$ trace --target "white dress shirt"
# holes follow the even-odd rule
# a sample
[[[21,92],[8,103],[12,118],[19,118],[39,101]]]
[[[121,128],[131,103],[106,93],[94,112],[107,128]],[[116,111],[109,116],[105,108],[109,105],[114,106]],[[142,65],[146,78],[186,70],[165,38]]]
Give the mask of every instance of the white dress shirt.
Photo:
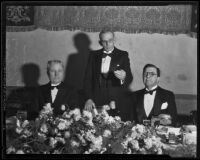
[[[148,117],[153,107],[154,103],[155,95],[156,95],[156,91],[154,91],[152,95],[150,94],[145,94],[144,97],[144,106],[145,112],[147,116]],[[151,90],[155,90],[153,89],[157,88],[157,85],[151,89]],[[150,91],[147,89],[146,89],[146,90]]]
[[[101,73],[104,73],[105,74],[109,72],[110,65],[111,59],[111,57],[109,56],[104,57],[106,58],[102,58],[101,69]],[[109,54],[111,54],[113,50],[108,52],[104,51],[104,53]]]
[[[101,73],[104,73],[105,74],[109,72],[110,65],[111,59],[111,57],[109,56],[104,57],[106,58],[102,58],[101,69]],[[106,52],[108,51],[102,51],[107,54],[111,54],[114,49],[113,50]],[[124,82],[124,80],[120,80],[121,86]]]
[[[58,91],[59,90],[55,87],[52,91],[51,89],[51,93],[52,103],[54,102]],[[51,84],[51,86],[56,86],[60,84],[60,83],[56,84]]]

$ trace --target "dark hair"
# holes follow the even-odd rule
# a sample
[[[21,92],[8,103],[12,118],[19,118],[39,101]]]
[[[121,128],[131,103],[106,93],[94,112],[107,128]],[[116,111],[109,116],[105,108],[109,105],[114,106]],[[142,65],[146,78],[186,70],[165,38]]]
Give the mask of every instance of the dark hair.
[[[108,33],[109,32],[113,34],[113,38],[115,34],[114,33],[112,30],[113,29],[107,28],[103,28],[99,34],[99,38],[101,41],[101,35],[105,33]]]
[[[160,69],[156,66],[153,64],[146,64],[143,69],[143,75],[144,73],[146,69],[146,68],[151,67],[156,68],[157,72],[157,76],[160,77]]]

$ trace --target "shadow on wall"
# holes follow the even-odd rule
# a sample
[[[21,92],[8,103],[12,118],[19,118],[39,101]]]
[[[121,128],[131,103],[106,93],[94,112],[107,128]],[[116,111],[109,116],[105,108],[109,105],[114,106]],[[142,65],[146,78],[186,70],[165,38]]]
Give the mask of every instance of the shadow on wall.
[[[24,87],[14,87],[8,88],[9,92],[7,95],[6,100],[6,116],[9,116],[16,115],[17,111],[20,110],[27,110],[29,114],[31,111],[33,114],[34,107],[31,107],[31,104],[34,100],[35,95],[36,97],[36,92],[37,88],[39,85],[38,81],[40,76],[40,70],[38,65],[33,63],[27,63],[23,65],[20,70],[21,72],[22,80],[24,83]]]
[[[75,48],[77,49],[77,53],[71,53],[68,58],[68,60],[66,63],[65,78],[64,82],[80,90],[83,88],[83,83],[84,75],[88,59],[88,57],[90,50],[90,46],[91,42],[87,34],[81,32],[81,33],[76,34],[73,38]]]

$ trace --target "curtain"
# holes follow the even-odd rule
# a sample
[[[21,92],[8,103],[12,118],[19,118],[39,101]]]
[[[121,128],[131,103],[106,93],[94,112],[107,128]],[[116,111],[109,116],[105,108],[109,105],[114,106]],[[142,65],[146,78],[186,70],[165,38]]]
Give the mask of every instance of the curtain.
[[[114,31],[130,33],[138,33],[142,32],[155,33],[174,34],[183,33],[189,33],[194,31],[193,26],[194,21],[198,20],[192,17],[195,17],[194,7],[191,5],[168,5],[166,6],[41,6],[29,7],[27,6],[22,8],[19,6],[14,6],[8,7],[6,11],[7,13],[7,31],[18,31],[21,29],[25,31],[36,28],[41,28],[54,31],[61,30],[79,30],[91,32],[99,32],[103,27],[109,28]],[[9,28],[12,27],[12,30]]]

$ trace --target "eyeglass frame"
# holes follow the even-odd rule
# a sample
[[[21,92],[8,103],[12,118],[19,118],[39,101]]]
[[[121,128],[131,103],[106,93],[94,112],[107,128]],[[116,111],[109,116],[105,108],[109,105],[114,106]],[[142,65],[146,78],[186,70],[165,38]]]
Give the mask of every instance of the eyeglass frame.
[[[114,39],[109,39],[108,41],[104,40],[101,40],[102,45],[103,44],[112,43],[114,42]]]
[[[151,77],[156,76],[154,75],[158,75],[156,73],[152,72],[146,72],[142,75],[145,77],[147,77],[149,75]]]

